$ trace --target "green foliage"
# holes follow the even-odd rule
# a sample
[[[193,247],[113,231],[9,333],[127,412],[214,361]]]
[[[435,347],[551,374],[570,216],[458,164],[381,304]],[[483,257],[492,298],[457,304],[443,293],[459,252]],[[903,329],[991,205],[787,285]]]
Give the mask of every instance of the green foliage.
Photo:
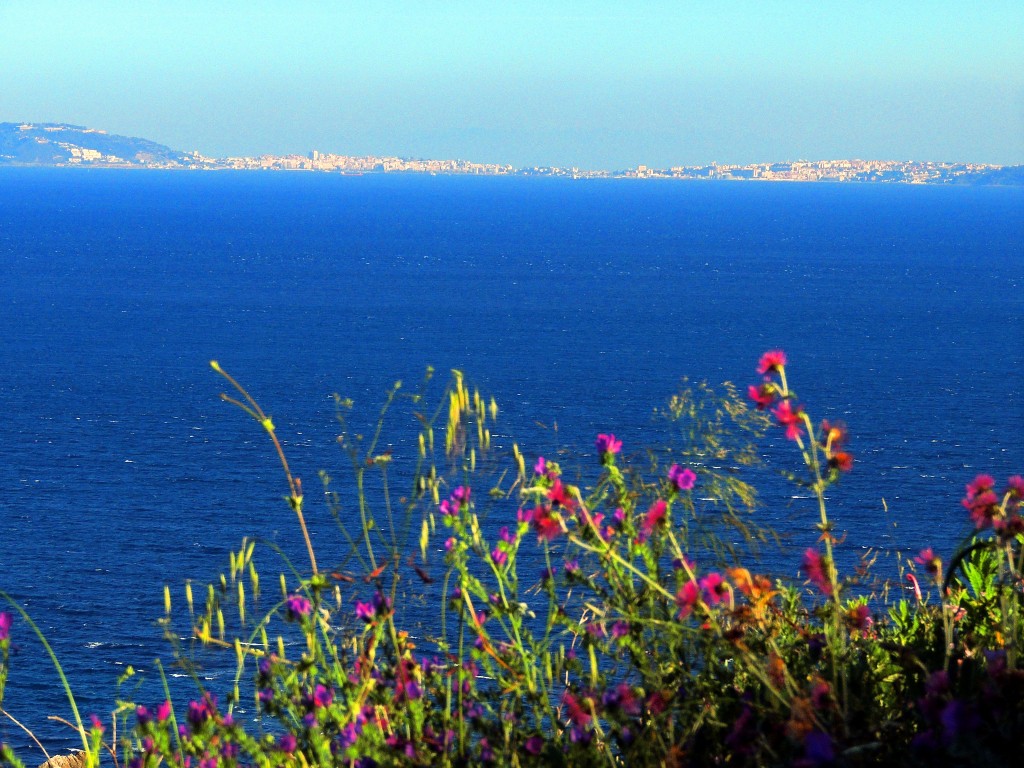
[[[497,765],[789,765],[1010,764],[1024,723],[1024,673],[1019,664],[1022,541],[1019,508],[1024,482],[1014,477],[1000,496],[985,475],[974,480],[964,501],[976,528],[947,570],[929,549],[907,563],[910,597],[867,579],[870,561],[849,578],[837,571],[826,495],[851,465],[842,425],[814,424],[787,384],[784,354],[770,351],[760,362],[765,382],[749,390],[755,409],[732,387],[686,382],[660,415],[676,437],[669,447],[647,451],[646,462],[628,461],[615,435],[598,435],[599,465],[564,470],[565,462],[496,451],[489,435],[499,411],[454,372],[437,408],[426,409],[432,370],[414,395],[395,383],[371,429],[352,429],[352,402],[338,397],[339,445],[349,460],[340,481],[321,472],[328,508],[344,542],[342,549],[315,553],[306,528],[302,482],[292,474],[271,420],[244,388],[214,364],[236,392],[223,398],[248,413],[272,441],[287,483],[286,501],[303,534],[309,566],[294,564],[276,548],[245,539],[223,573],[202,588],[184,587],[187,627],[167,592],[162,626],[177,665],[194,674],[198,696],[184,708],[165,702],[119,701],[110,716],[115,728],[77,726],[93,762],[105,749],[113,763],[132,766]],[[771,425],[769,410],[796,448],[803,470],[787,474],[815,498],[810,521],[821,541],[801,555],[802,582],[773,578],[742,566],[753,550],[774,540],[756,521],[760,439]],[[388,419],[406,411],[419,432],[411,464],[381,449]],[[206,691],[196,670],[209,653],[230,655],[237,671],[228,690]],[[0,696],[7,669],[7,619],[0,626]],[[0,764],[20,765],[9,750],[0,746]],[[282,565],[267,578],[265,554]]]

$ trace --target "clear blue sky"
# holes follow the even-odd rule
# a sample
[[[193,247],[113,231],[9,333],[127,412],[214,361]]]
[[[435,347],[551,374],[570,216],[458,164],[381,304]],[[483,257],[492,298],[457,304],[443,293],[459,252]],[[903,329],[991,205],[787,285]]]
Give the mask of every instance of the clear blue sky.
[[[73,122],[216,155],[321,151],[467,159],[528,165],[552,164],[596,168],[854,157],[1024,163],[1024,1],[948,2],[901,0],[842,2],[536,2],[525,0],[498,2],[291,2],[0,0],[0,121]]]

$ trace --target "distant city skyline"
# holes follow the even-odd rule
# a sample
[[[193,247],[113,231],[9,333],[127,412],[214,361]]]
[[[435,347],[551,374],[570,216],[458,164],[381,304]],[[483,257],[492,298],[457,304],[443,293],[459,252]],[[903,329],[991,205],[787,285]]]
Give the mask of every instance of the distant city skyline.
[[[921,160],[1011,165],[1024,163],[1024,4],[1017,2],[711,3],[518,2],[513,4],[304,2],[136,3],[8,0],[0,5],[0,121],[63,122],[92,126],[218,157],[309,152],[313,148],[359,155],[472,159],[480,163],[614,169],[834,158]]]

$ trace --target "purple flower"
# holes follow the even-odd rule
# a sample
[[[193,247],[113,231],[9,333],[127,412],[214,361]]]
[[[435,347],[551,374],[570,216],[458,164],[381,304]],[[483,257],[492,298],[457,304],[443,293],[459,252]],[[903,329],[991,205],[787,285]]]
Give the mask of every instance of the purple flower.
[[[9,636],[12,619],[11,615],[5,612],[0,612],[0,641],[8,640]]]
[[[327,707],[333,702],[334,694],[333,690],[321,684],[317,684],[313,696],[313,701],[314,707]]]
[[[310,601],[302,595],[291,595],[286,599],[284,603],[286,619],[290,621],[297,621],[302,617],[306,617],[311,613],[312,607]]]
[[[526,740],[523,746],[525,751],[529,754],[535,756],[539,755],[543,749],[544,741],[542,737],[535,735]]]
[[[297,742],[295,737],[292,733],[281,734],[278,740],[278,748],[283,752],[290,754],[294,753],[297,747]]]
[[[684,468],[677,464],[673,464],[668,473],[669,479],[679,491],[690,490],[694,487],[696,480],[696,475],[690,468]]]
[[[538,457],[538,458],[534,466],[534,472],[538,475],[545,475],[547,466],[544,457]]]
[[[346,750],[353,746],[357,741],[362,731],[362,725],[357,722],[349,722],[341,731],[337,738],[337,742],[340,749]]]
[[[507,526],[503,526],[499,532],[499,536],[501,540],[507,543],[514,543],[515,537],[509,530]]]
[[[497,547],[491,552],[491,557],[496,566],[502,567],[505,565],[508,559],[508,555],[504,551]]]
[[[461,504],[468,503],[470,496],[470,488],[462,486],[459,486],[453,491],[451,495],[453,499]]]
[[[391,599],[378,592],[373,595],[372,602],[375,610],[378,615],[382,615],[390,612],[392,605]]]
[[[139,725],[146,725],[152,721],[152,715],[146,707],[142,705],[138,705],[136,708],[136,715]]]
[[[612,625],[611,632],[611,636],[616,639],[626,636],[630,633],[631,629],[630,624],[625,621],[617,621]]]
[[[356,617],[361,619],[367,623],[372,623],[376,613],[372,604],[357,601],[355,611]]]
[[[599,434],[596,439],[596,448],[599,454],[603,457],[609,454],[616,454],[620,452],[622,447],[622,442],[616,439],[614,434]]]
[[[209,719],[213,716],[215,705],[214,700],[209,695],[205,695],[201,701],[192,701],[189,703],[186,715],[188,721],[194,728],[198,728]]]

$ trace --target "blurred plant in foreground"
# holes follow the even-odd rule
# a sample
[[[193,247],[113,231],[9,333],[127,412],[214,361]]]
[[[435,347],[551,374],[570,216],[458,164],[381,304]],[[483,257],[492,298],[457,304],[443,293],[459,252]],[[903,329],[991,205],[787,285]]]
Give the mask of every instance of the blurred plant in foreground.
[[[498,405],[469,390],[457,370],[433,414],[425,412],[426,396],[391,388],[369,440],[348,428],[350,400],[336,401],[352,487],[345,496],[322,474],[328,505],[346,544],[317,558],[306,523],[302,483],[292,474],[272,421],[243,387],[213,363],[236,393],[222,397],[248,413],[268,433],[287,480],[287,501],[298,522],[309,562],[307,571],[282,558],[275,597],[268,596],[256,564],[256,543],[247,539],[197,601],[190,583],[185,585],[189,630],[178,632],[169,589],[161,622],[178,662],[189,669],[197,652],[234,654],[234,683],[225,691],[200,690],[184,708],[163,702],[119,702],[105,724],[75,725],[92,765],[106,759],[135,768],[160,766],[610,765],[914,765],[937,761],[968,765],[1005,765],[1015,759],[1024,727],[1024,670],[1020,665],[1024,479],[1012,477],[1002,486],[983,474],[968,485],[964,504],[974,528],[947,566],[930,548],[902,565],[909,590],[868,589],[864,572],[844,577],[836,566],[837,536],[827,508],[827,493],[854,465],[844,424],[814,420],[789,385],[786,354],[776,349],[762,355],[747,403],[731,385],[685,384],[663,414],[682,441],[638,459],[612,434],[598,434],[593,468],[524,454],[517,444],[504,456],[490,440]],[[818,541],[798,558],[803,582],[769,576],[748,568],[757,546],[771,540],[771,532],[755,525],[757,442],[774,423],[796,447],[803,470],[786,475],[814,498]],[[379,449],[386,418],[398,402],[411,406],[418,432],[412,457]],[[0,612],[0,705],[7,667],[11,615]],[[8,747],[0,747],[0,763],[20,765]]]

